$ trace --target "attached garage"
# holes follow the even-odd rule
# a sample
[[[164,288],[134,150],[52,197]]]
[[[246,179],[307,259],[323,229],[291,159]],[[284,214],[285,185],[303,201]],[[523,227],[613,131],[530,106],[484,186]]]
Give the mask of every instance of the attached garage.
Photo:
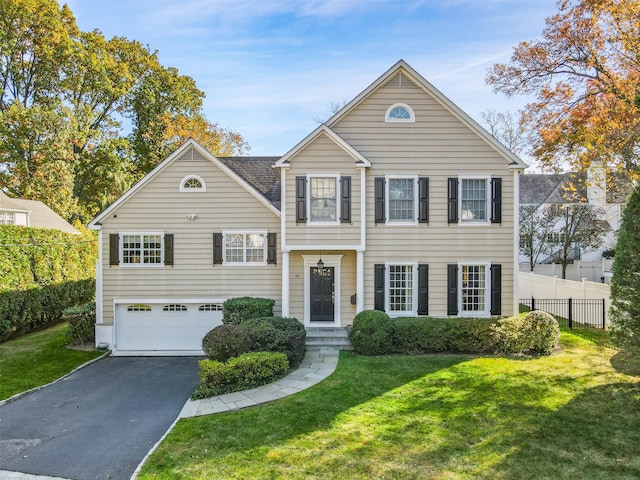
[[[182,300],[148,301],[141,300],[129,301],[118,300],[115,304],[115,313],[114,354],[129,355],[202,355],[201,342],[206,333],[215,327],[222,324],[222,301],[186,301]]]

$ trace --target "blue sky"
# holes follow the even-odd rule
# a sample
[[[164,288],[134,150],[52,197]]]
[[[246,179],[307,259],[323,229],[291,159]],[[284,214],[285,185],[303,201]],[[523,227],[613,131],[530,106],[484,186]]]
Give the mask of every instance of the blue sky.
[[[556,0],[179,0],[68,0],[68,4],[82,30],[100,29],[108,39],[116,35],[134,39],[158,51],[163,65],[179,68],[180,73],[191,76],[205,93],[204,110],[208,120],[241,133],[250,145],[252,155],[283,155],[318,125],[318,120],[329,118],[331,104],[350,100],[400,59],[404,59],[435,86],[476,120],[488,109],[517,111],[527,100],[494,94],[484,83],[487,69],[497,62],[507,62],[514,47],[521,41],[537,38],[544,27],[545,18],[557,11]]]

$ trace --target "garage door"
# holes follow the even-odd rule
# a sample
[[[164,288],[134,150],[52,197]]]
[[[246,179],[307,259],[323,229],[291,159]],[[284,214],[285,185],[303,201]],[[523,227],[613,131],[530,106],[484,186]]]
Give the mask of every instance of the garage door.
[[[149,303],[141,302],[116,304],[115,327],[115,350],[120,353],[130,352],[154,354],[163,353],[183,353],[202,354],[201,345],[202,340],[206,333],[215,327],[222,324],[222,303],[206,303],[202,302],[194,303],[172,301],[164,303]]]

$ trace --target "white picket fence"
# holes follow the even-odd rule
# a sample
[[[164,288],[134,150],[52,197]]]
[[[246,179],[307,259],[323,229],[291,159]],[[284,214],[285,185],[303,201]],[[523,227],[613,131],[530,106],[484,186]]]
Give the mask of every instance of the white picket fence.
[[[524,299],[534,298],[537,299],[589,299],[593,300],[600,299],[604,299],[604,323],[608,328],[609,322],[608,313],[611,302],[610,291],[610,286],[607,284],[588,281],[584,279],[580,282],[526,272],[519,272],[519,298]]]

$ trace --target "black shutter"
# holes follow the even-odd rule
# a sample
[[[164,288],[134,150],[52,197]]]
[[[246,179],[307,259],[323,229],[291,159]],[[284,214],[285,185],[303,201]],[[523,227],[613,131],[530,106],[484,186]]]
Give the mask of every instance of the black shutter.
[[[429,179],[426,177],[419,177],[418,182],[419,186],[418,191],[419,191],[418,204],[418,221],[421,223],[429,223]]]
[[[277,233],[267,233],[267,264],[277,264]]]
[[[385,223],[385,177],[375,177],[375,223]]]
[[[296,176],[296,223],[306,223],[306,177],[302,176]]]
[[[374,309],[384,311],[385,309],[385,264],[375,264],[374,287]]]
[[[109,234],[110,248],[109,253],[110,251],[109,264],[112,265],[119,265],[119,234]]]
[[[419,264],[418,267],[418,315],[428,315],[428,264]]]
[[[213,264],[223,264],[223,233],[213,233]]]
[[[174,265],[174,234],[164,234],[164,265]]]
[[[448,264],[447,269],[447,315],[458,315],[458,264]]]
[[[491,223],[501,223],[502,205],[502,178],[491,178]]]
[[[458,178],[448,178],[448,223],[458,223]]]
[[[501,264],[495,264],[491,266],[491,308],[490,313],[493,315],[501,315]]]
[[[340,219],[342,223],[351,223],[351,176],[342,176],[341,179],[341,202]]]

